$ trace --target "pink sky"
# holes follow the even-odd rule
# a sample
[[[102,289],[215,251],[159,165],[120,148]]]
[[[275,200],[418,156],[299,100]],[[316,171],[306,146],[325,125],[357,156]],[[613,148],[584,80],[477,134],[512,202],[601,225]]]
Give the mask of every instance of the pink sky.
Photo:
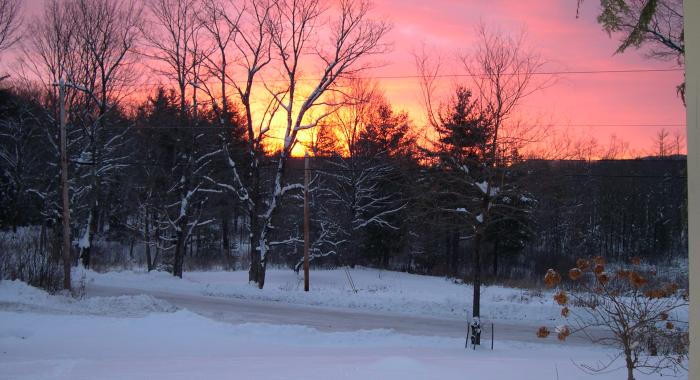
[[[375,0],[375,17],[386,17],[394,26],[387,39],[393,43],[393,51],[381,59],[386,65],[373,71],[371,75],[384,76],[416,75],[412,51],[424,44],[442,54],[447,61],[461,53],[468,53],[473,45],[474,29],[480,22],[505,32],[516,32],[523,28],[527,31],[527,43],[547,60],[546,70],[563,70],[568,71],[676,68],[675,62],[662,62],[645,59],[641,51],[630,50],[623,54],[613,55],[618,40],[609,38],[595,21],[599,0],[585,0],[580,18],[576,19],[576,0],[548,0],[528,1],[506,0],[473,0],[469,1],[449,0]],[[613,134],[628,142],[634,151],[651,148],[653,136],[661,127],[648,125],[668,124],[685,125],[685,109],[675,90],[684,77],[681,72],[653,73],[580,75],[566,75],[559,78],[556,84],[528,98],[521,108],[522,118],[564,123],[573,135],[593,136],[603,143]],[[378,80],[395,108],[407,110],[419,125],[423,120],[417,79],[382,79]],[[28,12],[36,14],[43,0],[25,0]],[[446,79],[441,82],[442,93],[447,94],[454,85],[454,79]],[[622,124],[635,126],[615,127],[581,127],[580,124]],[[444,73],[464,73],[457,65],[445,68]],[[668,126],[667,131],[685,133],[684,126]]]
[[[384,0],[376,2],[376,10],[393,22],[394,28],[389,37],[395,43],[393,53],[386,58],[390,63],[379,71],[379,75],[415,74],[413,59],[410,52],[424,43],[440,52],[448,59],[460,52],[469,52],[474,36],[474,29],[482,20],[487,26],[507,32],[516,32],[525,27],[529,45],[541,54],[548,63],[547,70],[581,71],[586,70],[675,68],[675,62],[659,62],[646,59],[641,51],[630,50],[622,54],[614,55],[618,40],[609,38],[596,22],[599,0],[585,0],[580,18],[576,19],[576,0],[527,1],[483,0],[466,1],[450,0]],[[683,80],[682,72],[664,73],[575,75],[560,76],[556,84],[528,98],[522,109],[525,118],[551,121],[574,125],[587,124],[685,124],[685,110],[675,88]],[[595,136],[603,144],[613,134],[627,141],[633,149],[645,149],[651,147],[653,136],[661,127],[653,126],[613,127],[590,127],[570,126],[574,134]],[[393,103],[419,114],[419,96],[417,80],[382,80],[382,84]],[[684,127],[666,127],[669,131],[685,133]],[[459,74],[460,67],[444,70]],[[449,91],[451,79],[447,79],[444,87]]]

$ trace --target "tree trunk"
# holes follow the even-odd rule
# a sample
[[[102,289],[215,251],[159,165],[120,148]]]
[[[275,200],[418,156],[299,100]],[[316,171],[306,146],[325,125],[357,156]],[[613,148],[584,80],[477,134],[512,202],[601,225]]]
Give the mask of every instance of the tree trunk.
[[[249,235],[249,256],[250,260],[249,277],[249,282],[255,282],[259,284],[259,273],[261,272],[260,257],[260,252],[256,245],[260,241],[261,231],[259,220],[260,186],[260,171],[255,161],[251,166],[252,178],[253,182],[251,190],[252,207],[249,208],[249,222],[250,226]]]
[[[267,259],[267,255],[265,258],[260,261],[260,266],[258,274],[258,281],[257,281],[259,289],[263,289],[265,283],[266,269]]]
[[[42,256],[46,254],[47,243],[46,228],[46,223],[42,221],[40,232],[40,253]]]
[[[130,261],[134,262],[133,261],[134,257],[133,256],[133,252],[134,244],[135,240],[133,236],[130,240],[129,257]]]
[[[196,245],[195,256],[199,258],[201,255],[200,249],[201,247],[201,229],[197,229],[196,236],[195,234],[196,241]]]
[[[62,239],[61,232],[62,234],[61,225],[57,223],[53,225],[50,231],[52,236],[50,241],[51,243],[51,256],[53,260],[56,264],[60,264],[62,259]]]
[[[480,318],[480,296],[481,278],[480,255],[482,236],[481,228],[477,228],[474,240],[473,261],[473,318]],[[476,336],[474,344],[479,345],[480,343],[480,336]]]
[[[103,141],[102,137],[103,117],[107,111],[105,105],[107,100],[103,97],[99,112],[98,121],[98,125],[93,134],[94,144],[92,151],[92,157],[95,162],[92,166],[90,175],[91,177],[92,190],[87,230],[87,247],[81,249],[81,259],[85,268],[90,268],[91,262],[91,255],[94,241],[94,237],[98,230],[100,210],[101,177],[97,171],[102,164],[102,152],[101,148]]]
[[[634,363],[631,356],[631,351],[630,349],[626,349],[624,350],[626,363],[627,373],[627,380],[635,380],[633,370],[634,372]]]
[[[230,254],[229,224],[229,218],[227,214],[223,213],[221,220],[221,230],[222,234],[221,239],[221,252],[224,264],[228,269],[232,269],[232,266]]]
[[[459,274],[459,232],[456,228],[455,230],[451,231],[450,236],[448,243],[451,247],[449,249],[451,254],[450,271],[451,275],[456,279]]]
[[[156,244],[155,249],[155,254],[152,261],[152,268],[156,270],[156,264],[157,264],[160,253],[160,230],[156,224],[154,234],[154,240]],[[153,219],[154,221],[156,216],[154,212]]]
[[[254,206],[250,213],[250,225],[249,248],[250,265],[249,274],[249,282],[258,282],[259,274],[261,269],[260,262],[260,251],[258,250],[256,245],[260,239],[260,230],[257,216],[258,208]]]
[[[146,263],[148,272],[153,271],[153,265],[150,248],[151,243],[150,238],[150,227],[149,225],[150,221],[148,212],[146,212],[145,219],[144,227],[145,247]]]
[[[98,205],[96,199],[91,206],[90,213],[88,219],[87,230],[88,238],[87,247],[82,247],[81,249],[80,256],[82,263],[85,268],[90,268],[91,262],[91,257],[92,247],[94,240],[94,236],[97,229],[98,223]]]
[[[348,256],[345,264],[354,269],[356,265],[360,264],[358,249],[361,239],[360,232],[350,227],[350,240]]]
[[[186,232],[188,227],[189,219],[188,213],[185,213],[182,217],[179,223],[179,230],[177,233],[177,241],[174,254],[173,271],[173,275],[182,278],[183,271],[183,267],[184,255],[186,251],[187,245],[187,241],[188,237]]]
[[[493,275],[494,279],[497,279],[498,275],[498,256],[499,250],[498,252],[499,244],[497,240],[494,244],[493,255]]]

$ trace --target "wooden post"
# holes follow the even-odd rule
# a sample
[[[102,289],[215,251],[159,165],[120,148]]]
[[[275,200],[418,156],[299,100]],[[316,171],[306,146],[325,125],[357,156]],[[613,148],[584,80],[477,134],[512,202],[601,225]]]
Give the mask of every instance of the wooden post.
[[[491,323],[491,350],[493,350],[494,338],[494,325],[495,324]]]
[[[60,156],[61,178],[62,218],[63,250],[62,254],[64,274],[64,289],[71,291],[71,262],[70,221],[70,210],[68,182],[68,161],[66,129],[65,100],[65,83],[62,78],[59,83],[60,121]]]
[[[309,290],[309,216],[309,182],[310,178],[309,161],[309,156],[307,151],[305,155],[304,186],[304,265],[304,289],[307,293]]]

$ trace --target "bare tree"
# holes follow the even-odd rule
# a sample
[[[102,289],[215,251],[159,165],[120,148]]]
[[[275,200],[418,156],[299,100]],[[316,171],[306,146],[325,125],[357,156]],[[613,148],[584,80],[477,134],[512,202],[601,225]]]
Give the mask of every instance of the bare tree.
[[[607,154],[602,151],[598,141],[595,137],[583,135],[584,136],[573,136],[567,129],[557,131],[553,130],[541,141],[533,145],[535,149],[530,149],[526,154],[526,158],[538,160],[576,160],[589,161],[600,158],[600,154]],[[611,146],[615,144],[611,140]]]
[[[82,236],[79,240],[83,262],[88,267],[90,263],[90,250],[101,219],[106,182],[114,181],[113,176],[125,158],[121,155],[125,142],[123,131],[107,131],[105,127],[113,127],[120,115],[119,106],[132,79],[131,60],[141,20],[139,8],[132,1],[80,0],[61,2],[53,0],[46,2],[43,17],[36,18],[28,27],[28,43],[24,50],[24,68],[35,75],[44,86],[46,107],[49,112],[49,119],[58,124],[58,98],[55,84],[62,80],[67,83],[68,143],[73,175],[69,176],[75,213],[83,220]],[[55,133],[49,133],[49,140],[52,146],[56,146]]]
[[[114,127],[114,113],[119,108],[119,103],[128,92],[128,88],[135,75],[132,69],[134,50],[142,26],[141,9],[132,0],[74,0],[69,9],[69,15],[78,27],[75,37],[76,46],[83,58],[80,69],[84,74],[81,82],[70,84],[75,89],[86,94],[84,109],[81,118],[84,124],[80,156],[80,161],[87,172],[77,174],[86,180],[79,192],[85,194],[88,212],[82,231],[82,236],[79,240],[80,256],[84,265],[89,268],[94,237],[98,232],[104,199],[105,184],[114,180],[113,176],[126,158],[120,151],[128,141],[125,137],[126,128],[122,131],[107,131],[105,127]]]
[[[281,201],[286,193],[301,188],[300,184],[285,184],[284,174],[286,163],[298,141],[298,133],[317,127],[321,121],[341,106],[325,99],[324,95],[337,90],[338,81],[344,77],[355,76],[367,67],[361,59],[386,52],[388,47],[382,41],[390,26],[383,22],[372,21],[368,18],[371,7],[369,2],[364,0],[341,0],[337,5],[338,13],[328,26],[327,35],[331,38],[325,43],[315,37],[321,34],[322,18],[329,10],[318,0],[284,0],[276,3],[270,24],[272,49],[280,64],[280,79],[283,84],[275,89],[265,85],[285,116],[285,123],[282,129],[284,138],[280,151],[276,158],[276,169],[262,214],[259,235],[254,237],[255,255],[251,261],[251,273],[261,289],[264,285],[269,235]],[[299,84],[303,68],[309,64],[306,59],[309,55],[322,64],[321,77],[305,91]],[[328,110],[311,117],[312,110],[322,106]]]
[[[481,258],[484,240],[487,228],[492,221],[494,200],[504,189],[503,176],[499,176],[497,168],[502,164],[504,149],[503,132],[518,106],[520,106],[524,98],[541,88],[541,84],[534,82],[534,75],[543,65],[542,59],[537,55],[527,50],[524,44],[524,34],[515,39],[505,35],[489,31],[482,23],[477,30],[480,42],[472,56],[464,56],[462,60],[465,70],[471,76],[476,98],[476,104],[480,109],[480,113],[490,125],[491,132],[484,156],[485,162],[481,163],[484,169],[480,175],[470,175],[473,186],[477,188],[480,200],[474,213],[476,222],[473,235],[473,318],[479,318],[480,312]]]
[[[69,155],[78,144],[79,139],[75,132],[74,111],[82,101],[83,95],[75,91],[68,91],[62,104],[60,100],[58,82],[67,79],[71,82],[78,76],[80,57],[75,48],[75,28],[68,14],[68,6],[55,0],[45,1],[42,15],[33,19],[27,26],[27,44],[23,45],[23,53],[20,61],[22,68],[19,83],[28,88],[37,87],[38,100],[41,104],[44,115],[35,115],[42,118],[47,127],[45,130],[50,154],[46,161],[47,166],[55,169],[55,176],[49,176],[47,181],[34,188],[26,191],[41,199],[43,221],[45,225],[53,225],[55,236],[59,237],[57,220],[63,220],[72,210],[65,210],[65,202],[59,202],[60,196],[59,190],[63,190],[70,195],[76,196],[73,190],[75,181],[70,175],[70,170],[62,163],[59,145],[59,135],[60,125],[67,119],[66,147]],[[72,263],[72,250],[69,244],[55,244],[53,255],[56,260],[62,257],[64,271],[63,282],[65,288],[70,289],[70,267]],[[64,243],[69,243],[70,227],[65,223],[68,228],[62,231]],[[66,119],[60,109],[63,105],[68,110]],[[58,177],[68,178],[68,182],[59,184]]]
[[[685,135],[680,132],[681,131],[676,131],[673,135],[673,147],[675,155],[680,155],[682,151],[686,150],[686,144]]]
[[[164,215],[175,234],[173,265],[173,275],[182,277],[184,255],[187,243],[194,229],[209,222],[200,222],[197,204],[202,203],[200,197],[205,189],[204,185],[207,177],[207,168],[214,158],[221,150],[207,150],[207,146],[201,143],[206,134],[196,132],[198,103],[197,92],[201,87],[200,81],[205,60],[214,49],[205,43],[202,21],[198,15],[200,3],[196,0],[152,0],[147,4],[151,17],[151,28],[144,27],[143,33],[149,49],[143,53],[156,62],[155,72],[175,81],[179,104],[178,127],[178,152],[174,154],[171,177],[173,182],[168,191],[178,200],[170,204]]]
[[[670,153],[672,148],[670,138],[670,133],[668,130],[661,128],[657,133],[655,137],[654,143],[655,145],[655,149],[652,154],[662,158],[667,157]]]
[[[558,133],[553,133],[547,136],[546,140],[539,147],[538,151],[529,157],[534,159],[557,160],[576,160],[583,161],[606,160],[614,160],[623,159],[632,154],[628,142],[613,134],[609,138],[607,144],[600,143],[598,139],[592,136],[585,136],[573,137],[566,131]]]
[[[606,160],[610,160],[621,159],[625,158],[629,151],[629,143],[628,143],[615,135],[611,135],[607,147],[605,147],[601,157],[601,159]]]
[[[209,97],[212,103],[212,107],[219,116],[220,123],[226,123],[229,104],[228,88],[231,72],[230,67],[233,63],[228,50],[233,45],[238,33],[239,21],[243,12],[236,9],[235,3],[218,0],[201,0],[202,11],[197,14],[203,29],[213,41],[213,47],[210,53],[203,56],[203,65],[206,69],[204,78],[200,76],[197,81],[199,85]],[[214,86],[208,83],[209,77],[215,78]]]
[[[499,164],[503,141],[502,134],[508,123],[514,116],[514,112],[526,97],[539,90],[546,84],[535,82],[535,73],[545,64],[540,56],[528,50],[525,44],[524,33],[515,38],[489,31],[483,23],[477,29],[480,42],[473,56],[463,58],[464,69],[470,74],[477,98],[477,103],[481,111],[493,128],[490,145],[484,167],[496,169]],[[496,170],[486,170],[481,182],[474,181],[474,185],[479,188],[481,201],[477,215],[477,224],[474,231],[473,273],[473,317],[480,317],[481,251],[486,228],[491,223],[493,201],[503,187],[503,177],[498,178]]]
[[[0,0],[0,52],[8,49],[14,45],[19,39],[19,30],[21,26],[21,8],[19,0]]]
[[[56,105],[58,97],[58,90],[53,85],[63,79],[72,82],[82,82],[77,80],[79,69],[77,68],[80,61],[77,54],[75,35],[78,29],[74,27],[73,21],[69,15],[69,8],[63,3],[56,0],[50,0],[45,3],[41,16],[33,18],[27,26],[27,37],[28,43],[23,48],[22,66],[24,72],[28,72],[26,76],[34,75],[40,81],[47,95],[48,108],[53,108],[52,113],[56,120],[58,111]],[[68,100],[69,110],[73,101],[75,92],[71,92]],[[26,78],[25,82],[30,82],[30,78]]]
[[[226,183],[209,179],[219,188],[224,189],[233,195],[235,200],[242,204],[248,219],[248,225],[250,233],[249,254],[252,263],[249,280],[257,283],[259,265],[257,245],[253,243],[260,234],[260,219],[262,196],[262,161],[266,147],[263,142],[270,131],[272,122],[279,108],[273,96],[262,102],[263,108],[258,112],[254,96],[256,91],[263,88],[259,80],[260,75],[272,60],[270,24],[276,2],[269,0],[246,0],[239,2],[228,0],[205,0],[204,5],[203,26],[215,43],[215,54],[206,60],[206,64],[220,89],[218,98],[212,88],[207,90],[219,120],[227,120],[229,102],[228,87],[234,88],[244,112],[245,122],[245,154],[242,158],[240,153],[224,139],[222,151],[228,164],[231,180]]]
[[[245,2],[245,7],[233,11],[233,16],[218,18],[239,31],[233,40],[240,68],[244,71],[243,81],[236,81],[231,73],[225,75],[237,91],[245,112],[250,168],[243,173],[229,153],[228,160],[233,179],[232,184],[217,184],[223,188],[227,188],[247,207],[250,226],[250,249],[251,263],[249,279],[260,287],[264,286],[267,255],[271,245],[270,234],[284,196],[292,191],[302,189],[300,184],[285,184],[285,165],[298,141],[298,133],[316,128],[321,121],[341,106],[327,100],[327,95],[338,91],[338,83],[342,78],[356,75],[367,67],[361,59],[385,52],[387,47],[381,40],[390,28],[386,23],[369,20],[370,3],[366,1],[342,0],[337,5],[337,18],[325,26],[322,19],[333,9],[325,7],[319,0],[292,0],[276,1],[252,0]],[[261,177],[261,160],[272,126],[272,119],[279,113],[284,114],[283,141],[277,154],[274,174],[270,184],[263,183]],[[308,87],[300,85],[303,71],[313,64],[321,64],[321,75]],[[254,107],[253,90],[259,87],[264,88],[269,101],[259,108]],[[262,69],[267,69],[274,78],[268,81],[259,78]],[[326,42],[318,35],[326,35],[330,38]],[[276,64],[274,68],[267,68],[272,61]],[[222,33],[210,28],[214,35]],[[312,116],[317,108],[323,111]],[[210,17],[208,24],[214,25]]]
[[[155,269],[159,259],[159,255],[163,248],[163,241],[160,240],[161,232],[163,226],[158,223],[160,218],[157,217],[159,210],[155,203],[156,196],[153,193],[153,184],[149,183],[141,188],[137,188],[137,212],[127,222],[126,227],[132,231],[134,237],[138,238],[144,245],[146,263],[146,267],[149,272]],[[145,176],[149,178],[155,177],[151,175]],[[151,168],[145,168],[146,171]]]
[[[598,257],[592,262],[585,259],[578,259],[576,267],[568,271],[569,282],[563,284],[560,273],[550,268],[545,277],[547,287],[559,287],[553,298],[562,308],[562,316],[572,321],[573,325],[562,325],[557,328],[558,338],[563,341],[572,333],[580,332],[595,343],[609,345],[620,351],[618,355],[612,356],[608,362],[600,362],[595,365],[580,365],[586,372],[595,373],[607,370],[620,358],[624,359],[628,380],[634,380],[634,372],[677,375],[681,371],[687,371],[688,349],[688,321],[681,318],[679,314],[688,304],[687,290],[683,295],[676,283],[663,283],[655,278],[656,270],[652,267],[643,267],[638,259],[633,259],[631,265],[618,267],[615,271],[607,269],[604,258]],[[539,337],[544,338],[549,335],[547,327],[542,326],[538,332]],[[596,331],[603,328],[604,334]]]
[[[438,114],[439,110],[435,97],[437,88],[437,79],[441,69],[442,63],[442,58],[434,52],[429,52],[424,44],[421,50],[413,52],[414,60],[418,74],[419,83],[421,91],[421,99],[428,125],[434,129],[439,125],[439,118]]]
[[[149,0],[148,7],[153,22],[144,24],[142,33],[150,50],[143,53],[159,64],[154,68],[155,72],[175,81],[179,93],[180,109],[182,115],[188,114],[189,109],[187,104],[188,92],[196,78],[196,69],[201,63],[203,58],[196,54],[198,45],[200,41],[201,22],[197,15],[198,5],[197,0]]]

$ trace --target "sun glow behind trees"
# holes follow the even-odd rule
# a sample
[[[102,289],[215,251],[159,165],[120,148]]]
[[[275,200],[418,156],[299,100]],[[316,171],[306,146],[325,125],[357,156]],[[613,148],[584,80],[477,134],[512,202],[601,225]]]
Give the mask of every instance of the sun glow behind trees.
[[[482,3],[457,3],[440,0],[429,7],[422,2],[387,0],[375,2],[371,16],[385,19],[395,26],[387,36],[393,47],[390,53],[373,62],[377,67],[362,75],[375,78],[396,110],[408,111],[416,130],[425,123],[419,96],[419,87],[411,54],[425,42],[437,53],[450,60],[459,53],[469,52],[474,44],[473,26],[481,20],[510,33],[526,27],[530,43],[539,50],[547,60],[546,70],[563,71],[618,69],[673,68],[673,63],[648,60],[639,52],[611,55],[617,47],[616,39],[607,37],[596,22],[597,1],[583,2],[579,19],[575,19],[577,2],[539,2],[534,4]],[[534,95],[525,102],[521,111],[523,122],[549,125],[569,138],[584,141],[597,140],[599,145],[607,145],[612,135],[628,143],[632,151],[646,153],[660,129],[684,133],[684,111],[682,103],[675,93],[675,87],[682,79],[682,72],[623,73],[562,75],[558,83]],[[167,86],[167,82],[147,69],[155,64],[143,58],[134,63],[145,68],[130,85],[128,103],[138,103],[154,93],[159,83]],[[14,50],[4,53],[1,72],[9,72],[16,78],[20,71],[12,58],[20,53],[20,46],[15,46]],[[26,21],[39,14],[44,0],[27,0],[22,2]],[[465,78],[443,77],[435,82],[449,94],[457,82],[465,83]],[[303,85],[320,76],[313,65],[305,69],[299,83]],[[256,107],[264,107],[263,87],[254,92]],[[267,144],[270,150],[274,148],[280,134],[274,130]],[[444,73],[459,73],[458,66],[444,66]],[[263,76],[273,84],[276,72],[268,72]],[[304,148],[296,146],[293,155],[303,155]],[[301,140],[307,140],[307,133],[302,133]]]

